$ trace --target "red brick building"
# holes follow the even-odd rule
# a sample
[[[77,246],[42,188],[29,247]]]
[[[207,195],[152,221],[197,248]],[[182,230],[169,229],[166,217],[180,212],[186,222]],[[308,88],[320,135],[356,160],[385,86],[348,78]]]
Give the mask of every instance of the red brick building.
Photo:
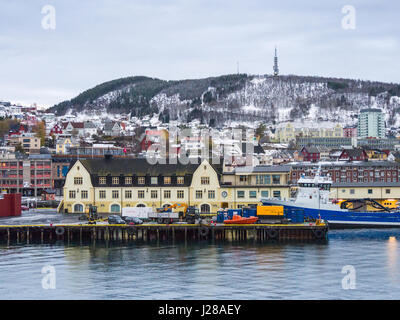
[[[344,128],[343,129],[343,135],[344,137],[348,137],[352,138],[353,137],[357,137],[357,127],[346,127]]]
[[[342,161],[338,162],[324,162],[321,166],[321,173],[324,175],[329,175],[334,183],[369,183],[373,182],[388,183],[393,183],[400,182],[400,164],[395,162],[387,161],[359,162],[344,162]],[[292,166],[290,182],[295,184],[302,174],[313,177],[319,164],[300,163]]]

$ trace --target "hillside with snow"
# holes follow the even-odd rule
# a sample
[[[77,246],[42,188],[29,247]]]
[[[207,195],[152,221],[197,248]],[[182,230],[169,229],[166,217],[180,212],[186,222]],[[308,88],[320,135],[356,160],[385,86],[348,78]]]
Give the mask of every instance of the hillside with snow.
[[[145,77],[132,77],[119,79],[104,83],[86,91],[73,99],[54,106],[49,109],[59,115],[99,111],[118,114],[122,113],[137,117],[158,114],[159,119],[164,122],[175,120],[182,122],[189,122],[196,119],[205,124],[215,127],[220,127],[261,122],[274,125],[281,122],[301,119],[313,122],[336,121],[350,125],[356,123],[358,111],[362,108],[368,107],[381,108],[386,112],[386,121],[388,126],[400,127],[400,84],[395,84],[367,81],[318,77],[288,76],[260,76],[239,74],[191,80],[169,81]]]

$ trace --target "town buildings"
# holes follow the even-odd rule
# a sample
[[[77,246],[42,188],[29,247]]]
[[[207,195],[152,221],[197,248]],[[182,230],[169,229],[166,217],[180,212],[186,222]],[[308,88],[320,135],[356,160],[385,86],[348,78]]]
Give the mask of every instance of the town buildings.
[[[238,208],[258,205],[262,197],[273,197],[286,199],[294,195],[298,180],[303,174],[313,176],[320,166],[323,174],[330,175],[333,181],[331,199],[366,197],[375,199],[400,198],[400,164],[394,161],[363,161],[351,160],[350,154],[355,159],[366,155],[343,151],[343,159],[332,162],[300,162],[277,166],[262,165],[229,167],[211,164],[206,159],[202,163],[185,165],[179,164],[151,165],[144,159],[117,159],[111,158],[78,160],[74,162],[66,177],[63,205],[64,212],[83,212],[91,204],[98,206],[99,212],[107,212],[119,213],[123,207],[142,206],[157,208],[180,202],[199,207],[201,212],[215,212],[220,208]]]
[[[78,160],[73,164],[67,175],[64,187],[63,211],[77,213],[86,210],[90,204],[96,205],[99,212],[107,212],[120,213],[123,207],[143,206],[156,208],[170,205],[177,202],[183,202],[189,205],[198,207],[201,212],[215,212],[222,207],[229,208],[256,205],[259,201],[261,196],[271,196],[283,198],[289,198],[288,187],[289,168],[275,166],[245,167],[223,174],[223,166],[210,164],[206,159],[199,164],[184,165],[180,164],[150,165],[145,159],[115,159],[110,158]]]
[[[233,134],[232,128],[221,129],[210,139],[201,133],[207,127],[196,120],[181,126],[177,123],[162,124],[157,117],[145,117],[141,119],[124,115],[117,117],[80,117],[71,113],[58,118],[53,114],[40,111],[35,107],[6,106],[4,102],[0,110],[18,120],[16,127],[3,136],[2,155],[0,163],[0,186],[4,192],[21,192],[25,195],[40,196],[43,191],[47,195],[64,196],[64,210],[71,212],[80,212],[95,202],[99,207],[99,212],[120,212],[123,206],[150,206],[155,208],[175,202],[185,202],[199,207],[201,212],[214,212],[222,207],[236,208],[256,205],[262,197],[289,198],[295,191],[298,178],[303,173],[311,174],[320,165],[325,173],[330,174],[334,181],[332,198],[368,196],[375,199],[390,198],[400,198],[398,191],[400,187],[398,163],[394,160],[399,158],[400,140],[368,133],[358,137],[358,128],[338,123],[300,123],[289,122],[276,126],[276,131],[260,137],[243,130],[239,135]],[[204,156],[203,149],[208,149],[209,156],[220,159],[221,165],[216,165],[211,161],[197,164],[179,165],[179,157],[183,154],[191,160],[197,160],[199,156]],[[377,133],[382,133],[380,116],[364,119],[362,114],[379,113],[369,109],[360,113],[360,126],[364,123],[375,123]],[[174,158],[178,164],[151,166],[145,158],[151,154],[157,159]],[[36,124],[46,121],[46,135],[43,147],[35,128]],[[23,147],[20,153],[14,151],[19,146]],[[107,162],[104,158],[113,156]],[[99,168],[95,163],[103,163]],[[187,136],[181,133],[192,132]]]

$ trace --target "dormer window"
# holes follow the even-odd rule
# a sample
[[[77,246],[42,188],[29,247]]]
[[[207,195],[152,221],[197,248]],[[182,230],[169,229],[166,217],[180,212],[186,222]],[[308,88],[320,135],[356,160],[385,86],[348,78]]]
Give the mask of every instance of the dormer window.
[[[106,177],[99,177],[99,184],[101,185],[105,185],[106,183]]]
[[[112,184],[114,185],[118,185],[119,183],[119,177],[113,177],[112,180]]]
[[[125,184],[128,185],[132,184],[132,177],[125,177]]]
[[[177,178],[177,184],[184,184],[184,177],[180,176],[178,177]]]
[[[158,184],[158,177],[151,177],[151,184]]]
[[[164,177],[164,184],[168,185],[171,184],[171,177]]]

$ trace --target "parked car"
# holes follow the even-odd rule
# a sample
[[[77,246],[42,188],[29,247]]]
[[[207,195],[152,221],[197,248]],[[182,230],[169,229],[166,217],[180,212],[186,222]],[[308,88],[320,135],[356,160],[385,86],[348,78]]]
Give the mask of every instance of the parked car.
[[[108,217],[108,223],[111,224],[126,224],[124,220],[118,215],[111,215],[109,216]]]
[[[143,224],[143,221],[140,219],[136,217],[130,217],[129,216],[121,218],[126,222],[126,224],[132,225]]]

